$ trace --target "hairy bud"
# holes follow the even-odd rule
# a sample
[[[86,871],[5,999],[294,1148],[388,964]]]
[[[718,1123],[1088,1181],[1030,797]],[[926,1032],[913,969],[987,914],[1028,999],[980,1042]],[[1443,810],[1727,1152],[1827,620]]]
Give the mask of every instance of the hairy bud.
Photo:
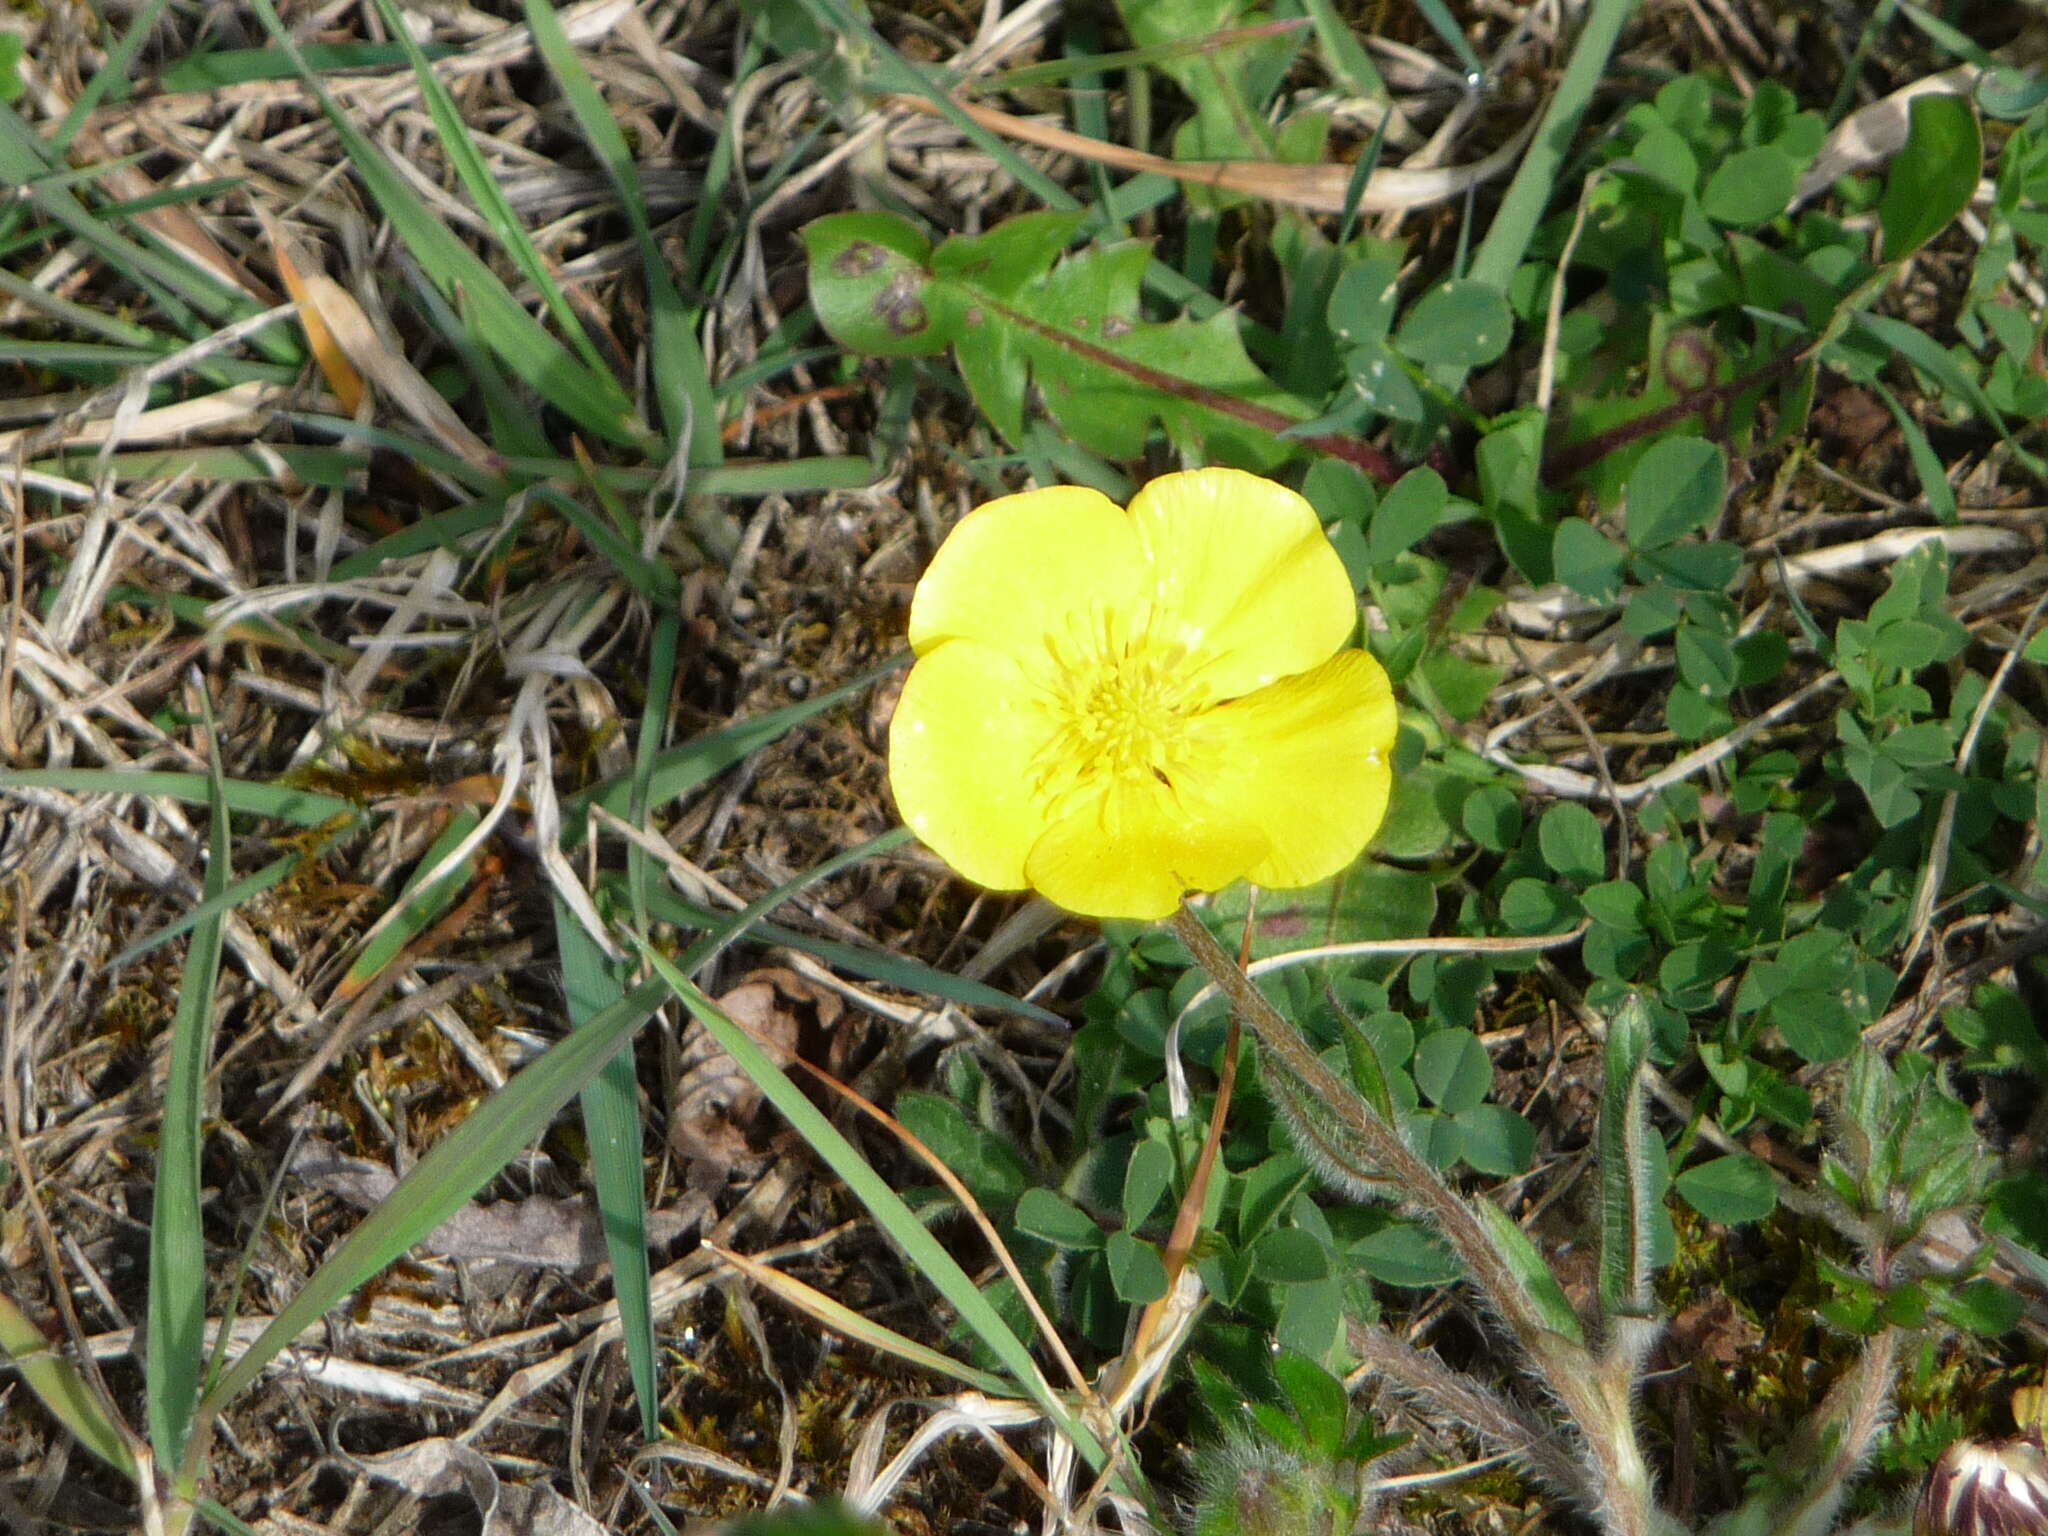
[[[2034,1438],[1995,1442],[1960,1441],[1949,1447],[1928,1474],[1914,1516],[1913,1536],[2048,1536],[2048,1451]]]

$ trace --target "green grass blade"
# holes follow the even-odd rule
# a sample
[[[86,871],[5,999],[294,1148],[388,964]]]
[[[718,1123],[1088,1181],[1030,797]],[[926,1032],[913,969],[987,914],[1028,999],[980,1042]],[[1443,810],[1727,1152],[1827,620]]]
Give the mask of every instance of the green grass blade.
[[[806,1311],[830,1332],[938,1375],[950,1377],[993,1398],[1009,1397],[1013,1385],[1003,1377],[957,1360],[880,1324],[800,1280],[741,1255],[729,1254],[727,1259],[739,1270],[792,1306]]]
[[[626,1048],[611,1058],[579,1096],[594,1186],[601,1215],[628,1364],[638,1405],[643,1440],[657,1438],[658,1381],[647,1240],[641,1121],[633,1052]],[[615,965],[558,897],[553,904],[558,951],[572,1029],[582,1028],[626,995]]]
[[[668,996],[666,985],[650,980],[552,1046],[485,1101],[462,1123],[437,1143],[335,1249],[251,1345],[206,1393],[201,1409],[216,1413],[255,1381],[264,1367],[334,1306],[462,1208],[478,1190],[522,1152]]]
[[[341,140],[351,165],[417,261],[452,301],[458,296],[472,307],[479,333],[525,384],[588,431],[608,441],[637,448],[648,447],[652,434],[618,381],[606,371],[590,369],[522,307],[504,284],[418,196],[308,70],[301,72]],[[255,0],[254,8],[268,30],[287,48],[294,47],[270,0]]]
[[[15,1369],[48,1413],[92,1453],[133,1480],[137,1469],[126,1431],[75,1364],[55,1351],[39,1327],[4,1292],[0,1292],[0,1360]]]
[[[182,772],[85,769],[0,770],[0,787],[43,788],[75,793],[163,796],[191,804],[211,804],[212,792],[208,775]],[[351,802],[334,796],[276,785],[224,780],[220,794],[230,812],[269,817],[305,827],[319,827],[339,817],[355,818],[359,810]]]
[[[1390,93],[1369,54],[1331,0],[1303,0],[1303,9],[1313,25],[1325,62],[1335,76],[1353,93],[1364,98],[1385,102],[1390,101]]]
[[[652,634],[648,661],[647,704],[643,711],[632,773],[632,789],[627,820],[635,829],[646,829],[654,772],[667,726],[679,643],[680,615],[672,609],[663,613]],[[636,931],[651,932],[647,902],[656,878],[646,849],[630,843],[627,850],[627,875],[630,900]]]
[[[195,265],[129,239],[112,230],[76,196],[55,179],[39,138],[12,109],[0,104],[0,185],[23,190],[27,203],[62,226],[97,255],[151,293],[171,318],[190,336],[212,328],[211,324],[258,312],[252,301],[237,298],[230,289]],[[195,318],[194,311],[207,317],[207,323]]]
[[[204,1085],[212,1044],[215,997],[223,945],[224,910],[215,910],[194,925],[174,1014],[150,1225],[145,1392],[150,1441],[161,1468],[180,1469],[192,1431],[203,1360],[207,1276],[201,1209],[201,1156],[204,1133]],[[230,814],[210,709],[206,721],[209,746],[210,838],[203,890],[211,903],[226,889],[231,861]]]
[[[92,482],[104,467],[116,484],[145,480],[172,480],[276,486],[282,478],[280,468],[305,486],[342,490],[367,467],[363,455],[350,450],[299,444],[267,444],[247,447],[184,448],[117,452],[103,457],[90,450],[56,455],[32,462],[28,467],[39,473]]]
[[[554,1114],[578,1094],[673,990],[660,977],[642,983],[580,1025],[483,1102],[470,1117],[433,1147],[328,1257],[243,1355],[208,1389],[201,1412],[216,1413],[254,1382],[264,1367],[331,1308],[456,1212],[543,1131]],[[899,831],[840,855],[773,892],[698,939],[677,962],[687,972],[701,967],[748,930],[750,925],[806,885],[831,876],[905,834]]]
[[[695,334],[694,317],[679,295],[654,235],[632,155],[615,119],[581,63],[552,5],[545,0],[525,0],[524,13],[536,46],[554,76],[585,137],[613,183],[639,245],[650,310],[653,383],[673,443],[687,448],[689,464],[709,466],[723,460],[720,426],[707,363]]]
[[[829,940],[766,921],[756,924],[753,935],[762,944],[783,946],[809,954],[832,967],[906,992],[939,997],[966,1006],[1020,1015],[1056,1025],[1062,1022],[1056,1014],[986,984],[930,967],[909,957]],[[719,913],[658,887],[649,892],[649,910],[655,919],[690,928],[712,928],[724,921]]]
[[[909,660],[907,652],[844,684],[806,700],[724,728],[659,754],[645,781],[649,807],[672,800],[695,789],[811,717],[856,695]],[[623,819],[629,818],[635,793],[635,775],[629,774],[568,796],[564,802],[564,846],[580,842],[590,806],[596,805]]]
[[[257,873],[232,883],[216,896],[205,899],[199,906],[132,944],[106,962],[105,971],[112,972],[171,941],[209,918],[224,918],[227,913],[281,882],[303,863],[305,856],[294,852],[277,859]]]
[[[1475,80],[1484,74],[1484,67],[1467,39],[1463,28],[1441,0],[1414,0],[1417,8],[1448,49],[1453,52],[1469,76]]]
[[[1593,0],[1565,71],[1545,110],[1543,119],[1474,258],[1469,276],[1504,292],[1521,263],[1552,196],[1581,121],[1604,74],[1620,34],[1637,9],[1638,0]]]
[[[1107,1464],[1104,1447],[1051,1389],[1027,1347],[988,1298],[890,1186],[751,1037],[694,986],[678,968],[643,942],[641,951],[658,975],[830,1168],[864,1204],[909,1259],[1004,1366],[1021,1393],[1031,1398],[1098,1472]]]
[[[231,86],[295,78],[299,72],[298,63],[281,47],[224,49],[187,57],[162,70],[154,82],[165,93],[204,92]],[[398,43],[361,43],[302,44],[298,52],[306,67],[321,75],[343,71],[391,69],[409,64],[408,46]],[[459,54],[462,50],[449,44],[427,44],[420,50],[431,62]]]
[[[352,996],[398,959],[401,952],[448,912],[474,875],[474,860],[465,860],[422,889],[419,879],[436,869],[476,828],[481,818],[471,809],[457,810],[416,865],[398,896],[401,915],[379,928],[350,965],[341,985],[342,996]]]
[[[469,131],[460,108],[425,53],[414,40],[397,6],[390,0],[376,0],[388,30],[401,42],[439,135],[441,147],[495,237],[541,297],[558,328],[592,372],[608,373],[607,367],[549,267],[495,179]]]
[[[66,154],[78,132],[109,93],[119,88],[119,94],[125,94],[129,86],[129,68],[168,4],[168,0],[146,0],[134,13],[127,27],[107,52],[101,65],[82,89],[49,141],[51,156],[61,158]]]

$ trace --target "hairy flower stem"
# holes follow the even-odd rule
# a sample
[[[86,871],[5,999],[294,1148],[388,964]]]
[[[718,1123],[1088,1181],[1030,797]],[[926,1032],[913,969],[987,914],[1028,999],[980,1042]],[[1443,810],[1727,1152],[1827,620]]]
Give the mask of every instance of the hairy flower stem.
[[[1582,1435],[1587,1462],[1577,1492],[1613,1536],[1643,1536],[1659,1527],[1650,1483],[1636,1439],[1627,1391],[1604,1382],[1588,1349],[1550,1326],[1530,1289],[1474,1208],[1404,1141],[1397,1129],[1325,1064],[1220,945],[1185,902],[1172,917],[1173,930],[1254,1032],[1275,1067],[1300,1085],[1365,1154],[1408,1206],[1435,1228],[1462,1261],[1473,1284],[1509,1330],[1542,1385],[1558,1400]]]
[[[1822,1536],[1832,1528],[1850,1480],[1871,1453],[1877,1433],[1890,1413],[1899,1342],[1898,1330],[1888,1328],[1869,1339],[1855,1366],[1836,1384],[1803,1430],[1804,1475],[1796,1495],[1774,1509],[1770,1527],[1775,1536]]]
[[[1509,1453],[1527,1465],[1539,1479],[1569,1498],[1582,1493],[1583,1473],[1569,1450],[1521,1409],[1471,1377],[1446,1366],[1434,1353],[1420,1349],[1381,1325],[1347,1320],[1347,1340],[1354,1355],[1408,1396],[1423,1401],[1439,1413],[1447,1412],[1491,1450]]]

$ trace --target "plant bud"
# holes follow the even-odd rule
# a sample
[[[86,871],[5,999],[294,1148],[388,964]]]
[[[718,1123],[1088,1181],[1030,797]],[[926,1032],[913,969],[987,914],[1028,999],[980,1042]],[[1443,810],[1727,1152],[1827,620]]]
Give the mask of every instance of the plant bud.
[[[2000,1442],[1959,1441],[1948,1448],[1927,1475],[1914,1516],[1913,1536],[2048,1536],[2048,1453],[2037,1440],[2027,1438]]]

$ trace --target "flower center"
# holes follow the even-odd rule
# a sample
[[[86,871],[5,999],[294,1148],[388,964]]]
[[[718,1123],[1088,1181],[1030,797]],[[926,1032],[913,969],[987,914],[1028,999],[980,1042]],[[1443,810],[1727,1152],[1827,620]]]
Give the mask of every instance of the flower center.
[[[1184,756],[1186,725],[1209,705],[1208,690],[1190,678],[1185,647],[1154,641],[1141,624],[1125,626],[1106,616],[1098,618],[1085,632],[1046,642],[1052,664],[1048,681],[1058,728],[1034,762],[1038,792],[1056,816],[1071,795],[1099,793],[1113,784],[1125,787],[1162,785],[1171,790]]]

